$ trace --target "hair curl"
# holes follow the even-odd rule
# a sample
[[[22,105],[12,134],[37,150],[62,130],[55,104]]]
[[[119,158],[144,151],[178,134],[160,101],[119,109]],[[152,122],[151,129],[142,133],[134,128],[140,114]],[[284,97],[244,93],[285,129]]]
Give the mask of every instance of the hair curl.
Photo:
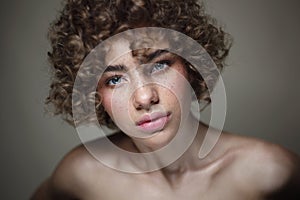
[[[52,48],[48,55],[54,73],[49,94],[46,100],[46,104],[53,104],[55,114],[62,114],[65,120],[73,124],[72,103],[72,92],[75,79],[80,66],[84,59],[96,45],[113,35],[129,29],[151,26],[172,29],[180,32],[196,40],[207,52],[216,64],[219,70],[223,70],[224,62],[230,48],[231,42],[230,36],[221,29],[216,26],[215,20],[204,12],[204,6],[196,0],[89,0],[64,0],[64,6],[59,17],[51,24],[48,35]],[[195,90],[198,98],[210,102],[207,86],[200,75],[195,72],[192,67],[188,67],[187,70],[191,77],[190,83]],[[115,125],[99,103],[99,96],[96,94],[98,122],[111,128],[115,128]]]

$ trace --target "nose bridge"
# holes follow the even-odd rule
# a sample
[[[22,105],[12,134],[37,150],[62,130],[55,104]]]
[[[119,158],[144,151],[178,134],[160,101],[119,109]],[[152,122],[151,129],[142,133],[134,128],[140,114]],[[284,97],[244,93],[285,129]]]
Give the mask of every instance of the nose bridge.
[[[149,110],[150,106],[158,102],[158,93],[155,84],[151,83],[143,73],[138,70],[135,70],[132,75],[134,76],[133,83],[134,87],[131,89],[133,89],[132,100],[134,107],[139,109],[144,108]]]
[[[148,83],[149,82],[148,78],[143,72],[142,67],[137,67],[129,71],[131,77],[133,90],[137,90],[135,89],[142,87]]]

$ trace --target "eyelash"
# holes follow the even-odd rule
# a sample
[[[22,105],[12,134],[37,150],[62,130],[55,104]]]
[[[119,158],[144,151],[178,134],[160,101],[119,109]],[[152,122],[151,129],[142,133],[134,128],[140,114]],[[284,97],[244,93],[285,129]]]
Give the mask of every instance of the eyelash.
[[[122,75],[114,75],[110,77],[105,81],[105,85],[110,86],[115,86],[119,84],[114,84],[110,83],[111,81],[117,78],[118,78],[118,82],[122,77]]]
[[[164,71],[172,65],[172,61],[170,60],[163,60],[159,61],[153,64],[153,66],[150,70],[150,74],[157,73],[160,71]],[[110,82],[117,78],[119,82],[123,77],[122,75],[113,75],[106,79],[105,84],[106,85],[112,87],[114,87],[120,84],[116,83],[112,83]],[[162,69],[154,70],[155,67],[159,65],[164,65],[164,67]]]
[[[161,69],[155,70],[158,71],[163,71],[167,69],[172,64],[170,60],[161,60],[161,61],[154,63],[153,67],[150,72],[151,73],[156,73],[154,70],[155,67],[159,65],[161,66],[161,65],[165,66]]]

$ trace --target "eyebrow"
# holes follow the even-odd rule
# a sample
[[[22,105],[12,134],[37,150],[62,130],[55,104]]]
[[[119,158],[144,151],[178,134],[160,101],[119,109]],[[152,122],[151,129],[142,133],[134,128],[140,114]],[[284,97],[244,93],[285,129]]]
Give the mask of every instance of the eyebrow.
[[[148,61],[151,61],[156,58],[162,55],[163,54],[169,53],[170,52],[166,49],[162,49],[158,50],[152,53],[148,56]]]
[[[113,72],[117,71],[122,72],[126,72],[127,70],[126,66],[122,65],[110,65],[108,66],[107,66],[103,73],[109,72]]]
[[[103,73],[110,72],[124,72],[128,71],[127,67],[124,65],[111,65],[107,66]],[[148,56],[148,62],[149,62],[162,55],[163,54],[168,53],[170,52],[166,49],[161,49],[159,50],[158,50],[152,53]]]

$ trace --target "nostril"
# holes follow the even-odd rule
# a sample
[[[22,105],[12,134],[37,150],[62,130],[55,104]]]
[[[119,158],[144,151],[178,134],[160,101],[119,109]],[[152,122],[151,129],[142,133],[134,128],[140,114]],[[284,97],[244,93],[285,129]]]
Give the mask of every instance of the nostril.
[[[151,85],[148,85],[138,88],[134,91],[132,99],[134,107],[139,110],[144,109],[149,110],[152,105],[160,103],[159,102],[159,98],[158,93],[156,87],[155,87]]]
[[[159,103],[159,99],[157,95],[155,94],[154,94],[152,99],[151,100],[151,104],[155,104]]]

